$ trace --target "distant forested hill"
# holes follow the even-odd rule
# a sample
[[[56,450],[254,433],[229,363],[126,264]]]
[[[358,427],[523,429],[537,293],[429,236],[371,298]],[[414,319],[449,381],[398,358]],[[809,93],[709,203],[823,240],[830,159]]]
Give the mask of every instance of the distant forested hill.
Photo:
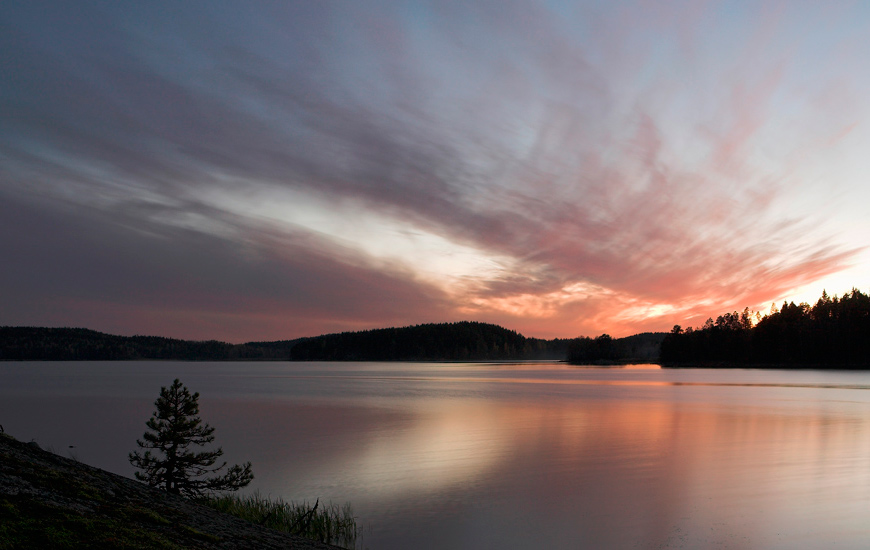
[[[293,360],[356,361],[446,360],[452,361],[481,360],[549,359],[565,359],[569,339],[545,340],[530,338],[496,325],[476,322],[458,322],[456,323],[427,324],[408,327],[381,329],[325,335],[300,341],[292,349]]]
[[[571,341],[567,353],[567,359],[570,363],[583,364],[630,363],[630,362],[645,363],[658,361],[662,342],[669,333],[641,333],[627,337],[615,339],[605,333],[595,338],[581,337]]]
[[[494,325],[472,322],[460,322],[342,333],[295,340],[267,342],[251,342],[237,345],[216,341],[192,341],[150,336],[117,336],[79,328],[0,327],[0,360],[133,360],[146,359],[169,360],[324,360],[341,361],[460,360],[565,359],[570,339],[546,340],[527,338],[513,331]]]
[[[193,341],[151,336],[136,336],[130,337],[111,335],[80,328],[0,327],[0,360],[131,360],[144,359],[209,360],[258,359],[269,358],[269,349],[263,350],[245,345],[235,345],[217,341]]]

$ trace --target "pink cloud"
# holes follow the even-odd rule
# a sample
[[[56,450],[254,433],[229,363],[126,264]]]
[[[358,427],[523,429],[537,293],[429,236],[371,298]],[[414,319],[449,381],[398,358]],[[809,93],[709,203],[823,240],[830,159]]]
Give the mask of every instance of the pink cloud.
[[[287,338],[329,331],[469,318],[499,323],[537,337],[657,330],[768,301],[851,265],[860,250],[843,244],[835,228],[821,226],[817,213],[791,209],[794,197],[815,192],[800,170],[817,155],[853,138],[859,95],[850,90],[851,75],[842,75],[820,93],[797,86],[794,73],[802,68],[800,36],[788,35],[791,10],[765,8],[761,22],[718,17],[718,5],[642,3],[596,12],[553,13],[540,4],[442,2],[405,20],[395,7],[295,7],[268,15],[271,24],[246,30],[216,16],[180,56],[171,43],[154,49],[155,36],[129,41],[119,20],[111,32],[81,34],[52,22],[17,26],[8,44],[17,96],[3,107],[17,114],[0,132],[3,234],[22,236],[2,243],[3,256],[15,259],[0,277],[7,294],[0,322],[91,326],[102,330],[230,340]],[[283,228],[202,199],[214,188],[230,189],[241,199],[283,188],[346,204],[515,262],[515,269],[453,294],[424,279],[410,265],[388,264],[293,227],[295,211],[290,207]],[[188,216],[213,223],[220,230],[178,225]],[[70,63],[77,42],[106,55],[79,55]],[[601,288],[599,295],[573,296],[566,288]]]

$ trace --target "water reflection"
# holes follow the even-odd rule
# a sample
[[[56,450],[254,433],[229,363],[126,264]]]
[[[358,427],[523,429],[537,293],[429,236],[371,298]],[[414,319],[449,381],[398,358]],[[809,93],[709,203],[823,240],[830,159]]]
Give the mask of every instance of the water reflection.
[[[863,548],[870,538],[866,519],[870,503],[870,375],[863,373],[606,369],[576,369],[562,365],[449,365],[281,365],[217,366],[214,372],[193,369],[176,374],[201,394],[202,415],[213,424],[230,462],[252,460],[257,476],[252,487],[290,499],[351,501],[359,517],[372,529],[365,542],[369,548],[815,548]],[[101,370],[84,371],[40,395],[38,382],[0,372],[0,416],[9,431],[19,435],[45,430],[44,423],[52,417],[54,436],[81,438],[82,459],[129,475],[126,454],[143,428],[153,396],[142,399],[143,371],[127,386],[121,376],[112,396],[87,394],[88,378]],[[26,390],[21,397],[8,389],[11,382]]]
[[[709,403],[662,400],[525,400],[520,402],[439,400],[419,402],[411,409],[380,410],[381,418],[367,420],[368,409],[347,410],[337,424],[355,417],[354,436],[329,449],[316,438],[292,431],[286,437],[299,445],[297,460],[274,478],[260,480],[281,494],[312,497],[328,489],[330,498],[351,500],[374,529],[369,541],[377,548],[467,548],[480,544],[509,548],[618,548],[815,548],[834,537],[846,547],[867,540],[866,514],[870,492],[870,433],[866,420],[866,403],[853,400],[798,400],[809,407],[778,406],[779,396],[758,396],[761,405],[730,408],[721,397]]]

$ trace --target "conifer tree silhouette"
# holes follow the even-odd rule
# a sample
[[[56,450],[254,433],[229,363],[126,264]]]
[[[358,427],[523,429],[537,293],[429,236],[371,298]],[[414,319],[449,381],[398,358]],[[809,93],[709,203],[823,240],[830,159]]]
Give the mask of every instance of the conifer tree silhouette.
[[[176,494],[196,498],[220,492],[237,490],[248,485],[253,478],[250,462],[240,465],[234,465],[223,471],[227,462],[214,466],[223,452],[221,448],[199,451],[195,450],[214,441],[214,428],[203,423],[199,416],[198,393],[192,393],[176,378],[170,388],[162,387],[159,398],[155,401],[156,410],[145,424],[149,429],[137,443],[145,452],[134,451],[129,454],[129,462],[141,471],[135,471],[135,477],[151,486]],[[160,454],[153,454],[152,449]]]

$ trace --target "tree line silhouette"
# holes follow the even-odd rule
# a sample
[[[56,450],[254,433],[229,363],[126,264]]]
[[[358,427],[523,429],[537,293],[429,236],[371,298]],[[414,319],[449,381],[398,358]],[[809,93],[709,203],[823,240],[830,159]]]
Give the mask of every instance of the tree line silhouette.
[[[667,333],[641,333],[627,337],[615,339],[606,333],[594,338],[582,337],[571,340],[567,352],[567,361],[573,364],[606,364],[655,362],[659,357],[661,343]]]
[[[232,344],[216,341],[192,341],[152,336],[117,336],[79,328],[0,327],[0,360],[195,360],[214,361],[229,360],[358,361],[442,360],[450,361],[541,359],[565,359],[569,339],[545,340],[527,337],[496,325],[468,321],[455,323],[427,324],[408,327],[349,332],[292,340]]]
[[[7,327],[0,327],[0,360],[137,360],[142,359],[173,360],[215,360],[264,358],[256,348],[251,348],[246,345],[237,345],[216,341],[192,341],[152,336],[117,336],[81,328]]]
[[[526,337],[514,331],[492,324],[465,321],[454,323],[428,324],[399,328],[390,328],[326,335],[303,340],[292,346],[293,360],[348,361],[385,361],[438,360],[455,361],[541,359],[564,359],[569,341],[565,339],[545,340]]]
[[[606,334],[592,338],[546,340],[526,337],[514,331],[495,325],[476,322],[440,323],[332,334],[293,340],[232,344],[216,341],[192,341],[152,336],[117,336],[79,328],[0,327],[0,360],[130,360],[147,359],[170,360],[413,361],[472,361],[542,359],[565,360],[580,364],[642,362],[659,361],[665,365],[688,366],[828,366],[842,368],[870,368],[870,297],[855,288],[840,297],[829,297],[825,291],[815,305],[786,302],[763,317],[747,309],[724,314],[696,329],[677,326],[669,333],[646,333],[615,339]]]
[[[746,309],[740,315],[736,312],[720,315],[715,321],[708,319],[704,326],[696,330],[675,326],[662,342],[660,359],[663,364],[690,365],[727,365],[732,364],[778,366],[809,366],[843,368],[865,368],[870,366],[870,296],[854,288],[840,297],[829,297],[825,291],[814,306],[804,303],[784,302],[781,308],[772,307],[770,313],[763,317]]]

